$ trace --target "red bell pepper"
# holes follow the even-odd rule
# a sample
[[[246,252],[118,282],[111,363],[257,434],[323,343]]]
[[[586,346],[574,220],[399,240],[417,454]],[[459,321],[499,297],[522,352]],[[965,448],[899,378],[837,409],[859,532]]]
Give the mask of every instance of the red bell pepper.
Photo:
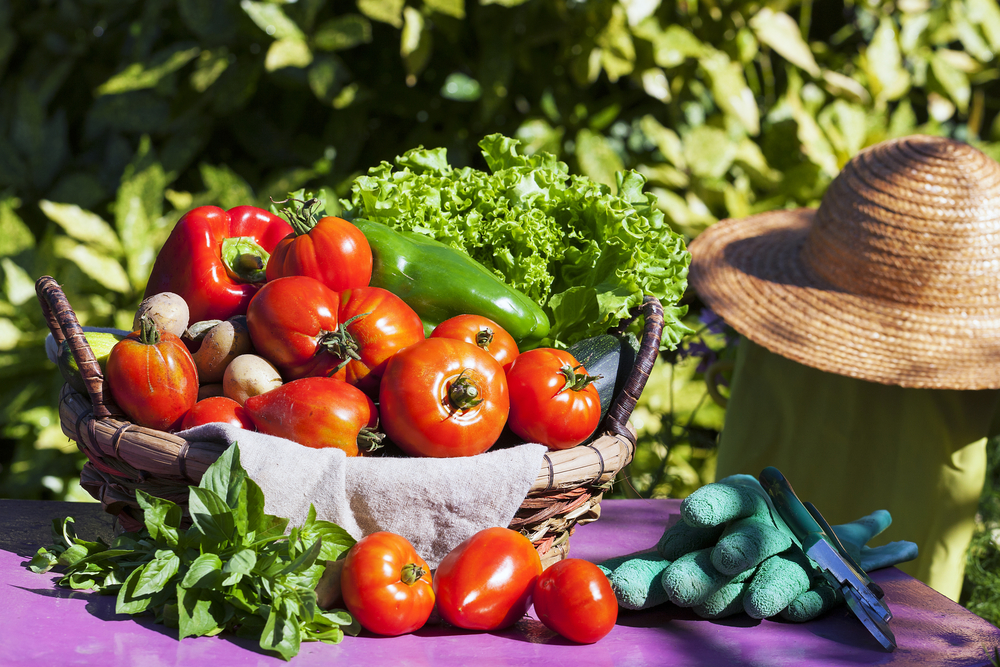
[[[145,297],[164,292],[173,292],[184,298],[189,308],[191,323],[211,319],[225,320],[232,316],[245,314],[250,300],[265,281],[266,264],[272,251],[281,239],[293,233],[292,227],[283,219],[265,210],[250,206],[239,206],[226,211],[214,206],[202,206],[187,212],[177,223],[156,258],[145,292]]]

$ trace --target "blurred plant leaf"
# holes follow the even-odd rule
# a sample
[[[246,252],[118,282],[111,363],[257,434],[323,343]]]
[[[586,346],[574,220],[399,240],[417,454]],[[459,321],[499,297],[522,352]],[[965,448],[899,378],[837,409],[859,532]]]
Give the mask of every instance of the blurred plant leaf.
[[[710,80],[714,99],[722,111],[737,120],[750,135],[756,135],[760,132],[759,111],[753,94],[746,83],[743,73],[743,68],[739,63],[730,61],[727,55],[719,50],[700,59],[699,63],[706,72]]]
[[[612,193],[616,192],[616,173],[622,170],[624,166],[620,157],[611,147],[606,138],[599,134],[587,129],[583,129],[576,135],[576,156],[581,172],[596,182],[605,184],[611,188]]]
[[[400,52],[408,75],[407,84],[413,86],[416,81],[416,77],[426,66],[430,58],[432,49],[432,39],[430,30],[426,26],[423,15],[417,10],[411,7],[407,7],[403,9],[404,24],[400,40]]]
[[[114,229],[104,219],[97,215],[72,204],[61,204],[42,199],[39,203],[40,209],[48,218],[62,227],[65,232],[75,239],[93,246],[98,250],[105,252],[115,257],[121,257],[123,253],[123,248]]]
[[[971,95],[971,90],[969,80],[966,74],[954,67],[947,59],[943,57],[936,51],[930,59],[931,69],[935,78],[957,107],[962,113],[966,113]]]
[[[424,0],[424,5],[429,9],[452,17],[457,19],[461,19],[465,18],[465,4],[464,0]]]
[[[703,125],[692,129],[683,139],[684,159],[692,174],[700,177],[717,179],[725,175],[736,156],[738,147],[723,130]]]
[[[33,248],[35,244],[35,240],[30,230],[15,211],[18,205],[17,199],[10,197],[0,199],[0,257],[11,256]]]
[[[58,236],[54,240],[53,250],[56,257],[71,261],[78,266],[85,275],[107,289],[124,294],[128,294],[132,290],[128,275],[119,262],[108,256],[86,245],[76,243],[68,237]]]
[[[35,298],[34,281],[26,270],[7,257],[2,257],[0,262],[4,275],[4,292],[9,303],[15,306],[20,306]]]
[[[357,0],[357,8],[366,16],[377,21],[387,23],[396,28],[403,28],[403,11],[405,0]]]
[[[279,4],[268,2],[258,2],[251,0],[241,0],[240,6],[246,14],[262,31],[278,40],[290,40],[305,41],[305,36],[297,24],[287,16]]]
[[[313,55],[307,43],[302,38],[294,37],[280,39],[271,43],[268,49],[265,61],[265,69],[270,72],[289,67],[305,68],[313,61]]]
[[[790,16],[783,12],[775,11],[765,6],[753,15],[749,23],[760,42],[767,45],[791,63],[814,77],[820,77],[820,69],[808,45],[802,37],[798,23]]]
[[[202,52],[199,46],[191,44],[177,44],[154,55],[149,63],[132,63],[127,68],[113,76],[98,87],[94,93],[98,96],[116,94],[155,87],[167,76],[182,68]]]
[[[369,44],[372,40],[372,27],[370,22],[365,16],[354,14],[348,14],[325,22],[316,30],[312,37],[312,45],[317,49],[332,51],[349,49],[362,44]]]

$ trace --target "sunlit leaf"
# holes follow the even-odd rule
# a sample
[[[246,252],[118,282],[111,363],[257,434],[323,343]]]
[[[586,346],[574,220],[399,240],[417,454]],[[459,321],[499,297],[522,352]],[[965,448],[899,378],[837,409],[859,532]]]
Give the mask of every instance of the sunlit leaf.
[[[946,59],[942,57],[939,53],[935,52],[930,59],[931,69],[935,78],[942,87],[959,110],[963,113],[967,111],[971,93],[971,88],[967,74],[957,69]]]
[[[717,105],[727,114],[731,116],[741,124],[751,136],[760,132],[759,110],[752,92],[749,88],[744,77],[743,68],[739,63],[730,61],[727,55],[719,50],[710,55],[702,58],[699,63],[709,76],[712,92]]]
[[[148,63],[133,63],[100,85],[95,92],[99,95],[109,95],[155,87],[165,77],[183,67],[201,53],[200,47],[187,44],[178,44],[155,54]]]
[[[68,235],[77,240],[89,244],[114,256],[121,256],[123,249],[115,231],[112,226],[99,216],[93,213],[73,204],[62,204],[45,200],[40,200],[39,207],[48,218],[59,225]]]
[[[670,90],[669,82],[664,71],[657,67],[644,70],[641,74],[641,79],[643,88],[648,95],[665,103],[669,102],[672,97]]]
[[[417,74],[421,72],[429,61],[432,49],[432,34],[421,13],[412,7],[407,7],[403,10],[404,24],[400,40],[400,52],[408,73],[407,84],[411,86],[415,84]]]
[[[85,245],[79,244],[67,237],[57,236],[54,241],[54,252],[56,257],[72,261],[87,276],[102,286],[110,290],[121,293],[130,293],[131,285],[126,271],[116,260]]]
[[[4,278],[4,292],[8,301],[15,306],[19,306],[35,298],[34,280],[28,272],[8,257],[2,257],[0,261],[0,266],[3,270]]]
[[[362,44],[366,44],[372,42],[372,27],[370,22],[365,16],[354,14],[339,16],[324,23],[314,32],[312,39],[313,46],[318,49],[331,51],[349,49]]]
[[[645,115],[640,122],[640,127],[647,138],[655,144],[666,160],[682,171],[688,167],[683,153],[683,143],[675,131],[662,125],[653,115]]]
[[[628,75],[633,71],[636,52],[628,26],[625,10],[620,4],[614,4],[610,19],[597,37],[596,43],[601,48],[601,65],[611,82],[617,81],[620,77]]]
[[[994,52],[1000,51],[1000,6],[993,0],[966,0],[968,20],[980,26]]]
[[[877,96],[889,100],[896,99],[905,92],[909,85],[908,73],[902,68],[902,57],[899,46],[896,27],[890,18],[882,18],[865,53],[865,61],[867,70],[871,79]]]
[[[190,77],[192,88],[199,92],[204,92],[218,79],[230,64],[228,51],[223,48],[203,51],[195,63],[195,68]]]
[[[832,94],[838,97],[844,97],[863,104],[869,104],[871,100],[871,96],[865,87],[860,83],[854,79],[841,73],[830,70],[824,70],[822,75],[826,89]]]
[[[479,99],[482,92],[479,82],[472,78],[460,72],[452,72],[446,79],[441,89],[441,96],[456,101],[466,101],[470,102]]]
[[[833,177],[840,171],[840,166],[833,150],[814,117],[805,109],[800,95],[802,88],[802,82],[796,73],[792,72],[789,77],[789,88],[784,99],[797,125],[797,136],[801,144],[803,153],[814,163],[820,167],[828,176]]]
[[[15,211],[18,204],[17,200],[8,197],[0,200],[0,257],[15,255],[34,246],[36,241],[30,230]]]
[[[293,40],[304,41],[305,37],[298,25],[290,18],[286,14],[279,4],[267,2],[259,2],[251,0],[241,0],[240,5],[243,10],[260,29],[277,40]]]
[[[465,18],[465,0],[424,0],[424,5],[428,8],[434,11],[459,19]]]
[[[312,62],[313,57],[308,45],[304,40],[297,38],[286,38],[272,42],[268,49],[265,60],[265,70],[274,71],[287,67],[305,68]]]
[[[728,171],[737,152],[737,145],[723,130],[704,125],[692,129],[683,137],[683,148],[685,160],[691,172],[696,175],[707,178],[720,178]]]
[[[624,168],[621,158],[611,147],[605,137],[595,132],[586,129],[579,131],[576,137],[576,156],[581,172],[596,182],[606,184],[614,190],[616,186],[615,174]]]
[[[390,24],[395,28],[399,28],[403,27],[403,9],[405,4],[405,0],[357,0],[357,6],[360,12],[366,16],[374,20]]]
[[[814,77],[820,76],[820,70],[808,45],[802,37],[798,24],[792,17],[783,12],[777,12],[765,6],[756,12],[750,20],[749,24],[760,41],[766,44],[791,63],[807,72]]]

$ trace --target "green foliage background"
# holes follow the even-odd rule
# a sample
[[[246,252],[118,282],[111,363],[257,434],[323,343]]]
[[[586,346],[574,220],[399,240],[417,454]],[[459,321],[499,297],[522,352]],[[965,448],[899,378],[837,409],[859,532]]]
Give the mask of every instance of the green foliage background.
[[[55,401],[62,379],[44,356],[45,325],[34,301],[33,280],[46,273],[58,278],[84,325],[129,326],[157,250],[177,217],[195,205],[264,204],[302,186],[345,196],[354,177],[414,146],[446,147],[452,165],[484,167],[475,144],[492,131],[518,137],[528,151],[552,151],[578,172],[614,188],[616,170],[640,171],[673,227],[690,238],[718,219],[784,207],[815,205],[840,167],[862,147],[916,131],[960,138],[1000,156],[996,54],[1000,51],[1000,9],[993,0],[800,1],[794,0],[362,0],[356,2],[233,0],[0,0],[0,497],[89,499],[74,482],[82,459],[59,427]],[[714,445],[725,411],[706,391],[705,372],[724,380],[730,351],[722,334],[710,333],[699,323],[700,303],[690,294],[691,341],[659,362],[635,417],[641,448],[617,495],[684,496],[713,477]],[[1000,521],[991,476],[974,557],[979,564],[997,556],[991,532]],[[989,571],[972,567],[966,600],[999,588]],[[979,605],[995,623],[1000,615]]]

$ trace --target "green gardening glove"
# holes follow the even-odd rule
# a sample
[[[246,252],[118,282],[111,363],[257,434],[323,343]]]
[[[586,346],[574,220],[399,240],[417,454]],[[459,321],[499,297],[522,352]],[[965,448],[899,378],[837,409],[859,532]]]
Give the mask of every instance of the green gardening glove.
[[[707,618],[720,618],[743,611],[758,619],[780,614],[792,621],[811,620],[841,600],[804,554],[787,527],[777,515],[758,481],[750,476],[736,475],[698,489],[681,504],[681,520],[665,531],[654,552],[605,563],[607,574],[623,608],[645,608],[668,600]],[[864,545],[892,522],[888,512],[882,511],[833,529],[866,572],[916,557],[915,544],[902,542],[872,549]]]

